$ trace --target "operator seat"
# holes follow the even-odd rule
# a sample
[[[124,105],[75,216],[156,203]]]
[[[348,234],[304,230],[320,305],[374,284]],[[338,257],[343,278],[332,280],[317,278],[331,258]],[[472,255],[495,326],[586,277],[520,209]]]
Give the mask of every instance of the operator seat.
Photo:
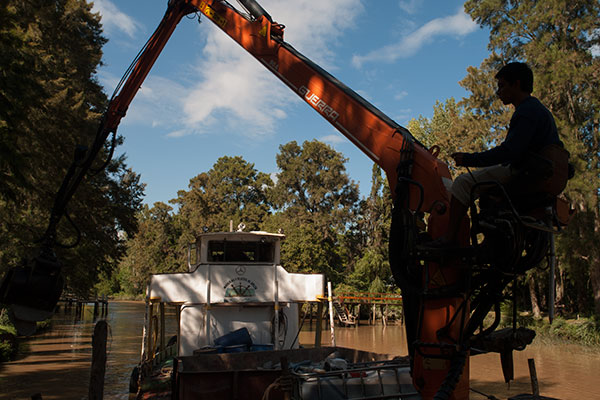
[[[540,212],[543,212],[545,207],[555,207],[557,197],[565,188],[568,180],[573,177],[573,168],[569,161],[570,154],[562,145],[550,144],[535,152],[530,152],[520,161],[512,164],[514,176],[506,186],[507,193],[518,213],[541,218]]]
[[[481,208],[488,211],[511,208],[506,201],[510,200],[511,205],[518,214],[531,216],[537,219],[543,219],[548,207],[556,208],[557,197],[565,188],[568,180],[573,176],[573,168],[569,161],[569,152],[560,145],[550,144],[535,152],[530,152],[521,160],[512,164],[512,176],[510,182],[503,185],[494,181],[480,183],[481,188],[475,188],[471,190],[482,190],[479,203]]]

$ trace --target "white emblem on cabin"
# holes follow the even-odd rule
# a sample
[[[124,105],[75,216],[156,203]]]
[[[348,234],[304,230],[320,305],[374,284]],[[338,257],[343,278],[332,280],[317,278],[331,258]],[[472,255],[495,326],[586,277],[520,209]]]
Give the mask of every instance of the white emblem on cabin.
[[[257,286],[255,282],[247,278],[243,277],[238,277],[230,280],[224,285],[225,292],[224,297],[224,301],[233,301],[248,300],[256,296],[256,292]]]

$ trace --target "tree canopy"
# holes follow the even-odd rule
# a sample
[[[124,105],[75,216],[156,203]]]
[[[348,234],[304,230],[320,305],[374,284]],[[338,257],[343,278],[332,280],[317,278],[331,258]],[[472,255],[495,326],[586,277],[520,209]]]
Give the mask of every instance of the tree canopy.
[[[301,147],[294,141],[281,146],[276,158],[278,169],[277,182],[271,193],[272,202],[277,212],[265,225],[272,229],[282,229],[288,236],[282,247],[282,258],[291,266],[291,271],[325,273],[332,282],[339,282],[343,271],[342,258],[340,251],[340,242],[347,230],[347,226],[355,217],[358,198],[358,187],[347,175],[344,164],[346,160],[343,155],[324,143],[315,140],[304,142]]]
[[[61,0],[49,1],[33,0],[17,1],[9,0],[0,6],[0,48],[3,55],[0,59],[0,218],[0,272],[35,254],[35,240],[41,237],[46,227],[53,200],[68,167],[71,163],[76,145],[88,145],[95,135],[100,118],[107,102],[95,75],[102,56],[102,46],[106,40],[102,35],[99,15],[91,13],[91,5],[81,0]],[[127,167],[124,156],[110,162],[107,169],[86,178],[67,208],[70,218],[85,237],[75,249],[58,249],[69,288],[84,294],[91,289],[101,271],[110,271],[122,254],[123,246],[119,238],[119,230],[131,232],[135,229],[135,214],[141,203],[143,188],[138,175]],[[76,230],[63,220],[58,229],[59,241],[67,244],[75,242]]]
[[[204,228],[210,231],[229,231],[229,220],[234,221],[236,228],[239,223],[244,223],[248,230],[257,230],[270,211],[270,204],[267,193],[269,188],[274,184],[268,174],[256,170],[253,164],[249,163],[239,156],[233,157],[225,156],[218,159],[209,172],[201,173],[190,180],[188,191],[179,191],[177,198],[171,202],[179,206],[179,214],[188,226],[190,233],[196,234],[201,233]]]

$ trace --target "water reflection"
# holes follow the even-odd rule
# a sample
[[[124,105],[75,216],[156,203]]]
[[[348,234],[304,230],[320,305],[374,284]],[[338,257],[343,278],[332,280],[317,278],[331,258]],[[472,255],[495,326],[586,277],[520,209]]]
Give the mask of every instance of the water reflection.
[[[88,306],[80,320],[72,314],[57,313],[53,318],[52,329],[32,337],[25,342],[30,351],[20,359],[0,366],[0,385],[3,399],[30,399],[33,393],[41,393],[44,399],[86,399],[88,394],[92,336],[94,327],[93,308]],[[128,399],[127,393],[129,378],[132,368],[139,362],[141,337],[143,322],[144,304],[140,302],[110,302],[106,319],[110,327],[107,348],[107,362],[104,393],[106,399]]]
[[[31,351],[20,359],[0,366],[0,399],[30,399],[32,394],[41,393],[44,399],[82,399],[87,398],[91,360],[91,342],[94,325],[93,312],[90,306],[86,311],[82,320],[75,320],[72,315],[56,314],[51,330],[33,337],[26,341]],[[561,399],[587,399],[600,398],[597,381],[600,376],[600,352],[573,345],[548,345],[535,343],[523,352],[515,352],[515,380],[508,387],[503,381],[499,358],[497,354],[480,355],[471,359],[471,388],[505,399],[520,393],[531,392],[527,362],[528,357],[535,359],[542,394]],[[106,399],[126,399],[131,370],[139,362],[144,309],[143,302],[110,302],[107,318],[110,328],[104,393]],[[398,325],[382,326],[361,325],[357,328],[336,328],[336,345],[392,355],[407,355],[404,327]],[[299,337],[300,343],[314,346],[314,332],[302,331]],[[331,344],[330,331],[326,329],[322,333],[322,345]],[[473,393],[471,399],[484,399],[485,397]],[[174,325],[167,328],[167,334],[174,332]],[[167,310],[167,314],[172,316],[174,312]]]

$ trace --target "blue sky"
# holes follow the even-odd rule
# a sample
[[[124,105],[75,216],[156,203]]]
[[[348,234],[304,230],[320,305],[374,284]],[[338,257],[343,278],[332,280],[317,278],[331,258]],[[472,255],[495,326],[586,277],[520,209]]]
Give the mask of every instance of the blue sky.
[[[119,128],[126,141],[117,151],[127,155],[127,163],[147,185],[145,203],[166,202],[176,197],[178,190],[187,190],[190,178],[210,169],[220,156],[241,156],[259,171],[272,174],[277,172],[275,158],[281,144],[317,139],[328,143],[349,159],[346,166],[350,178],[359,184],[363,196],[369,192],[372,162],[360,151],[238,45],[203,17],[199,25],[196,18],[182,20],[129,109]],[[488,31],[477,26],[463,11],[463,1],[447,0],[261,0],[261,4],[276,21],[285,25],[285,40],[357,92],[401,125],[421,115],[430,117],[436,100],[459,99],[468,94],[457,82],[465,77],[467,66],[478,66],[487,55]],[[109,95],[131,61],[157,26],[166,9],[167,1],[133,1],[95,0],[94,10],[102,15],[105,36],[110,40],[104,47],[103,65],[98,72],[99,80]]]

